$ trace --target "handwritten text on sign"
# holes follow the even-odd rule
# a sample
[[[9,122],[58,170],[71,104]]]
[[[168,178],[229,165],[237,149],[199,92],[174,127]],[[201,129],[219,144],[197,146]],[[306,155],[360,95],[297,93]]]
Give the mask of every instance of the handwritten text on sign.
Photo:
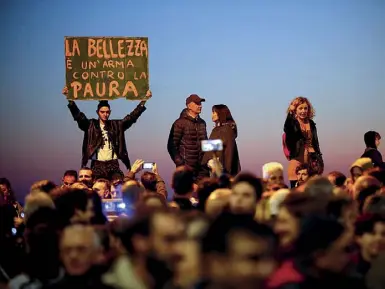
[[[65,37],[66,80],[66,84],[69,90],[68,99],[78,100],[95,99],[99,100],[104,99],[111,100],[109,99],[124,98],[135,100],[145,99],[146,92],[149,88],[148,59],[148,38],[129,38],[105,37],[101,38],[81,37]]]

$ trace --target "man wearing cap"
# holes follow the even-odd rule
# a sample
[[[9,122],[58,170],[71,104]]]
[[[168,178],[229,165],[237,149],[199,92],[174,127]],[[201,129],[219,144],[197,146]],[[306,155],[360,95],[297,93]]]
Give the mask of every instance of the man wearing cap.
[[[201,148],[201,141],[207,139],[206,122],[199,116],[202,109],[202,103],[206,100],[193,93],[186,100],[186,108],[181,112],[180,116],[173,124],[169,135],[167,148],[171,158],[177,167],[184,165],[191,167],[194,171],[195,177],[200,178],[205,176],[206,172],[202,169],[201,162],[203,155]]]
[[[81,166],[86,167],[88,160],[91,160],[91,167],[95,179],[104,178],[109,179],[112,175],[119,174],[124,175],[119,167],[118,158],[122,161],[129,171],[131,166],[127,151],[124,132],[134,124],[146,109],[145,105],[146,101],[141,101],[137,107],[129,114],[122,119],[118,120],[109,120],[111,111],[108,101],[103,100],[98,103],[96,112],[99,119],[88,119],[79,109],[74,101],[69,101],[68,107],[74,119],[78,123],[78,127],[84,132],[82,151],[82,159]],[[147,91],[146,98],[151,98],[151,91]],[[65,96],[68,92],[66,86],[62,91]]]

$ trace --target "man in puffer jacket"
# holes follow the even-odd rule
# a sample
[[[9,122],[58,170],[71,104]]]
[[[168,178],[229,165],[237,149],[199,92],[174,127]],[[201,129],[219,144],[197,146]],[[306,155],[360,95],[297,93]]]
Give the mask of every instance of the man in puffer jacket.
[[[171,158],[177,167],[184,165],[191,167],[193,169],[195,177],[199,179],[209,174],[202,168],[201,163],[203,155],[201,148],[201,141],[207,139],[206,122],[199,116],[202,109],[202,103],[206,100],[195,94],[191,94],[186,100],[186,108],[181,112],[180,116],[173,124],[169,135],[167,148]]]

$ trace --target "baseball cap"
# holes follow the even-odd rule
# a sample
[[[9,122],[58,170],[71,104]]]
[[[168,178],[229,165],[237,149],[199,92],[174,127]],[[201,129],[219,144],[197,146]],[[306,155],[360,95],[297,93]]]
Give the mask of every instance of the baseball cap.
[[[191,94],[186,100],[186,105],[187,105],[192,102],[197,103],[195,104],[200,104],[201,102],[205,102],[205,99],[200,97],[196,94]]]

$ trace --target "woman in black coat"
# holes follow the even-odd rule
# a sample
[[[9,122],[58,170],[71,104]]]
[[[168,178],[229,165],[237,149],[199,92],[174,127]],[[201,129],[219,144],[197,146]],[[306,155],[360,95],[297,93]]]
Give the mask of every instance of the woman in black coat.
[[[209,139],[221,139],[223,143],[223,150],[215,153],[222,165],[224,172],[233,176],[237,175],[241,169],[237,145],[236,143],[237,133],[237,127],[229,109],[226,105],[221,104],[217,105],[214,105],[212,109],[212,119],[215,125],[215,126],[210,135]],[[212,160],[214,156],[214,152],[206,152],[203,158],[202,163],[205,167],[208,165],[210,160]]]
[[[323,172],[324,166],[318,138],[317,128],[313,118],[315,114],[313,107],[308,99],[304,97],[296,97],[291,103],[287,111],[287,117],[284,126],[284,145],[289,152],[287,157],[289,161],[288,172],[291,187],[294,187],[297,181],[296,168],[302,164],[308,164],[309,168],[313,174],[322,174]]]

